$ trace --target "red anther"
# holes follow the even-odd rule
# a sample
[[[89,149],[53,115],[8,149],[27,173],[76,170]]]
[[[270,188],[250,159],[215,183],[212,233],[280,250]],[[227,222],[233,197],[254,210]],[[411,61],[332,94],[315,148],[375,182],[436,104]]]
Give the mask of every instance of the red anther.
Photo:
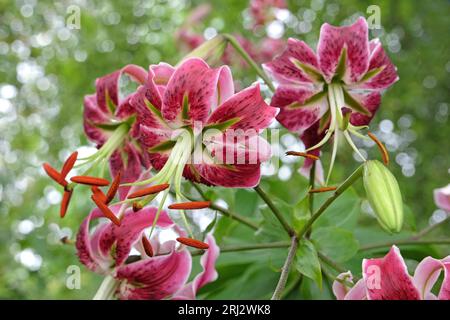
[[[60,217],[63,219],[67,211],[73,191],[71,189],[67,189],[66,191],[65,189],[63,196],[60,208]]]
[[[107,186],[109,185],[109,181],[105,179],[91,176],[75,176],[71,178],[71,181],[76,183],[88,185],[101,186]]]
[[[148,256],[152,257],[154,256],[154,252],[150,241],[149,240],[144,234],[142,237],[142,244],[145,252]]]
[[[181,243],[188,246],[204,250],[209,248],[209,246],[208,244],[198,240],[190,238],[178,237],[176,240]]]
[[[301,152],[292,151],[288,151],[287,150],[286,155],[297,156],[299,156],[311,159],[317,161],[315,160],[319,160],[319,157],[315,155],[307,153]]]
[[[105,216],[106,217],[112,221],[115,225],[120,226],[121,223],[119,218],[107,207],[107,205],[102,202],[97,196],[93,195],[92,194],[91,198],[102,212]]]
[[[133,202],[132,207],[133,212],[136,212],[142,209],[143,207],[141,203],[137,202]]]
[[[61,185],[65,187],[67,184],[67,183],[60,173],[55,169],[47,163],[45,163],[44,162],[43,167],[48,176],[54,180],[56,182]]]
[[[70,239],[66,236],[65,236],[60,239],[60,240],[62,244],[73,244],[74,242],[74,241]]]
[[[387,150],[383,144],[375,135],[370,132],[367,132],[368,136],[376,143],[382,155],[382,158],[385,165],[388,165],[389,163],[389,154]]]
[[[67,175],[73,167],[77,159],[78,153],[79,152],[75,151],[67,158],[62,168],[61,172],[61,176],[65,179]]]
[[[178,203],[169,205],[168,208],[171,209],[185,210],[202,209],[207,208],[210,206],[211,202],[209,201],[194,201],[192,202]]]
[[[145,196],[148,195],[158,193],[166,189],[171,185],[168,184],[162,184],[158,185],[152,186],[145,188],[144,188],[132,193],[126,198],[131,199],[132,199]]]
[[[106,196],[100,188],[96,186],[92,186],[91,189],[91,190],[95,196],[99,198],[103,203],[107,204],[107,198]]]
[[[111,202],[114,198],[120,185],[121,177],[121,170],[116,176],[113,181],[109,189],[108,190],[106,197],[106,202],[107,204]]]
[[[333,191],[337,189],[337,187],[323,187],[321,188],[313,189],[309,190],[309,193],[319,193],[324,192]]]

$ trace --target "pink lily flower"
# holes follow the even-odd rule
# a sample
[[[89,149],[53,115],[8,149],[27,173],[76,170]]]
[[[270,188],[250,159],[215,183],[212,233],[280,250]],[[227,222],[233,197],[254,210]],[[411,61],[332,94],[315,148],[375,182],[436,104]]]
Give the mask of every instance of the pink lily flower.
[[[130,104],[133,93],[123,98],[119,96],[119,80],[123,74],[129,75],[131,79],[140,84],[144,83],[147,77],[147,72],[141,67],[134,65],[128,65],[123,68],[96,80],[96,94],[85,96],[84,101],[84,130],[89,140],[97,144],[99,151],[91,157],[87,159],[94,164],[98,163],[103,158],[109,160],[112,177],[122,171],[121,182],[131,182],[136,180],[140,175],[142,166],[147,168],[149,164],[146,154],[142,152],[136,142],[139,127],[136,122],[134,109]],[[128,188],[120,188],[120,194],[126,194]]]
[[[83,222],[79,230],[76,243],[77,253],[81,262],[91,271],[108,276],[112,284],[108,291],[112,291],[113,295],[120,299],[194,299],[199,289],[208,283],[214,281],[218,276],[214,266],[219,254],[219,249],[212,235],[206,235],[206,243],[210,246],[201,258],[202,272],[195,277],[193,281],[187,283],[192,267],[192,258],[190,252],[185,246],[177,247],[175,241],[168,241],[161,243],[156,236],[149,240],[152,250],[152,256],[149,255],[144,246],[144,230],[152,226],[153,222],[157,219],[157,227],[165,229],[172,228],[182,235],[183,231],[177,228],[166,212],[161,210],[158,220],[157,217],[157,208],[147,207],[135,213],[131,209],[125,210],[120,227],[108,221],[97,225],[94,231],[90,233],[91,222],[103,216],[101,211],[94,209]],[[137,249],[141,255],[139,260],[132,262],[127,261],[130,257],[131,248]],[[117,214],[120,206],[115,206],[111,208]]]
[[[443,210],[450,213],[450,184],[445,187],[439,188],[434,190],[434,199],[437,206]]]
[[[151,182],[158,184],[167,183],[175,185],[176,192],[181,197],[179,190],[181,175],[196,182],[227,187],[252,187],[259,183],[260,175],[260,163],[270,157],[270,146],[258,133],[268,126],[275,116],[278,109],[266,105],[261,95],[259,85],[254,85],[235,94],[231,70],[227,66],[211,69],[202,59],[192,58],[184,61],[176,68],[164,63],[150,66],[148,79],[145,85],[141,86],[131,102],[137,112],[140,125],[140,143],[148,152],[153,167],[161,172],[149,180],[139,182],[139,184],[147,184]],[[229,133],[240,129],[252,133],[240,140],[230,139]],[[246,158],[244,162],[235,161],[223,163],[224,154],[231,150],[234,161],[242,155]],[[195,143],[202,144],[205,148],[200,159],[194,157]],[[198,134],[199,130],[204,133],[208,129],[216,129],[212,135]],[[186,136],[176,133],[186,127],[190,133]]]
[[[285,0],[251,0],[249,5],[250,13],[253,19],[254,27],[262,26],[274,19],[273,9],[285,9],[287,6]]]
[[[340,281],[336,280],[333,285],[333,292],[338,300],[417,300],[450,300],[450,256],[440,260],[429,257],[424,258],[417,266],[413,277],[409,275],[406,265],[401,255],[399,249],[394,245],[384,258],[368,259],[364,259],[362,264],[363,272],[363,279],[360,280],[351,288],[341,281],[352,282],[352,277],[351,272],[342,273],[337,277]],[[444,279],[437,297],[431,291],[438,279],[442,270],[444,271]]]
[[[332,26],[326,23],[322,25],[316,54],[305,42],[296,39],[290,38],[285,51],[271,62],[264,64],[264,68],[278,84],[277,88],[270,105],[282,108],[276,119],[289,130],[299,134],[302,139],[306,131],[318,123],[312,134],[323,137],[312,145],[307,146],[307,151],[318,149],[329,140],[334,132],[341,131],[348,142],[359,156],[364,159],[352,142],[350,134],[359,135],[358,130],[368,125],[380,105],[381,99],[381,91],[386,89],[398,80],[396,69],[387,56],[378,39],[368,40],[368,28],[366,20],[361,17],[353,24],[349,26],[339,27]],[[338,135],[334,135],[334,143],[330,170],[332,167],[336,153]]]

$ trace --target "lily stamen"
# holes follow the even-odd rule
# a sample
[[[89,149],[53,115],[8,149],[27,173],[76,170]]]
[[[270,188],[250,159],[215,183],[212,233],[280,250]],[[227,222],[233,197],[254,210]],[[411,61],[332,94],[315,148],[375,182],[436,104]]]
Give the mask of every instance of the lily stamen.
[[[383,143],[372,133],[371,132],[367,132],[367,135],[375,142],[379,149],[382,155],[383,163],[386,165],[390,164],[389,163],[389,154]]]
[[[78,152],[76,151],[75,151],[67,158],[63,165],[61,172],[61,176],[65,179],[67,175],[70,171],[73,168],[78,156]]]
[[[209,248],[209,246],[208,244],[198,240],[191,238],[178,237],[176,240],[181,243],[187,246],[193,247],[199,249],[205,250]]]
[[[291,151],[287,151],[285,154],[289,156],[299,156],[311,159],[315,161],[321,159],[317,156],[309,153],[301,152]]]
[[[154,256],[154,252],[150,241],[149,240],[144,234],[142,237],[142,244],[145,252],[148,256],[152,257]]]
[[[139,202],[133,202],[132,207],[133,212],[137,212],[143,208],[143,205]]]
[[[102,201],[103,203],[107,204],[107,197],[100,188],[96,186],[92,186],[91,189],[94,195]]]
[[[309,190],[309,193],[319,193],[333,191],[337,189],[337,187],[332,186],[330,187],[323,187],[315,189],[313,189]]]
[[[60,211],[60,217],[63,219],[67,211],[73,191],[70,189],[66,189],[64,192],[61,204]]]
[[[178,203],[172,204],[168,206],[169,209],[182,210],[191,210],[208,208],[210,206],[211,202],[209,201],[192,201],[194,202],[190,202]]]
[[[163,184],[152,186],[139,190],[128,195],[127,199],[132,199],[141,197],[149,195],[158,193],[168,188],[170,185],[166,183]]]
[[[75,176],[71,178],[71,181],[80,184],[82,184],[94,186],[107,186],[111,183],[106,179],[90,176]]]
[[[114,179],[110,187],[107,192],[106,197],[106,203],[109,204],[114,198],[117,192],[120,185],[121,177],[122,172],[119,172]]]
[[[120,226],[121,224],[120,219],[109,209],[107,205],[102,202],[101,199],[94,195],[92,195],[91,198],[95,203],[105,216],[107,218],[111,220],[115,225]]]
[[[68,184],[67,183],[62,175],[48,163],[44,163],[43,166],[44,169],[48,176],[53,179],[53,180],[59,184],[64,187]]]

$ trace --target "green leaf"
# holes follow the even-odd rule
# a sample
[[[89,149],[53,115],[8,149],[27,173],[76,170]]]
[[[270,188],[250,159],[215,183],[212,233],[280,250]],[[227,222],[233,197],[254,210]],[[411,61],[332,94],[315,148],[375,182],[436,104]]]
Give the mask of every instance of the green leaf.
[[[260,228],[257,233],[257,237],[263,241],[272,241],[287,240],[287,236],[286,232],[283,228],[279,221],[275,216],[272,211],[268,206],[264,204],[261,208],[260,212],[263,217],[263,222]],[[293,213],[293,209],[291,206],[279,199],[272,199],[274,204],[280,211],[284,216],[290,225],[292,219]]]
[[[317,249],[318,250],[330,258],[339,262],[343,262],[348,260],[352,258],[357,252],[359,248],[359,244],[353,235],[353,233],[344,229],[336,227],[326,227],[317,229],[312,232],[311,238]]]
[[[203,233],[205,236],[210,232],[211,232],[214,227],[216,224],[218,217],[217,211],[216,210],[214,217],[214,218],[208,225],[203,232]]]
[[[258,207],[258,201],[259,199],[257,193],[253,191],[251,191],[244,189],[238,189],[235,193],[235,203],[237,207],[236,209],[240,215],[244,215],[249,216],[255,215],[256,212]]]
[[[333,81],[338,81],[342,80],[345,74],[346,68],[347,53],[347,49],[344,47],[343,46],[339,60],[338,65],[335,72],[335,76],[333,77]]]
[[[293,226],[295,230],[295,231],[299,232],[304,226],[309,219],[310,218],[309,203],[309,198],[310,197],[306,196],[294,206],[293,211]]]
[[[313,244],[305,239],[300,241],[299,246],[296,253],[296,269],[301,273],[307,277],[315,281],[320,288],[322,288],[322,275],[320,262],[318,257],[317,252]]]
[[[356,193],[354,188],[350,187],[332,203],[329,207],[317,220],[314,224],[314,228],[333,226],[340,227],[348,230],[352,230],[355,228],[359,214],[361,210],[361,200]],[[317,194],[315,199],[318,204],[323,202],[330,195],[322,194]]]

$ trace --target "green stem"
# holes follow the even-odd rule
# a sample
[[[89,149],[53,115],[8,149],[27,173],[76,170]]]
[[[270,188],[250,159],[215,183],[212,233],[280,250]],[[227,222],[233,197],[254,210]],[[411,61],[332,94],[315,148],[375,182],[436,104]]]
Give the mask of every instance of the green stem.
[[[291,244],[289,250],[288,255],[282,268],[282,271],[279,280],[272,297],[271,300],[280,300],[282,296],[288,277],[291,266],[294,260],[298,245],[298,240],[296,236],[291,237]]]
[[[318,252],[318,257],[325,263],[340,273],[343,273],[347,271],[347,269],[346,269],[338,263],[332,259],[320,252]]]
[[[262,190],[260,186],[259,185],[255,187],[254,188],[254,189],[267,205],[271,210],[279,221],[290,237],[294,236],[295,235],[295,231],[294,231],[286,220],[283,215],[279,210],[274,204],[266,193]]]
[[[326,200],[322,205],[311,217],[302,229],[298,234],[298,238],[300,239],[305,236],[313,224],[330,205],[348,188],[356,181],[362,176],[362,171],[363,167],[362,165],[356,169],[335,191],[333,195]]]
[[[255,71],[263,80],[268,87],[272,92],[275,92],[275,88],[268,76],[251,57],[239,43],[235,37],[229,34],[223,34],[223,36],[231,45],[237,52]]]
[[[406,239],[386,242],[371,244],[363,246],[360,247],[359,251],[363,251],[388,247],[390,247],[393,245],[424,245],[428,244],[433,245],[443,245],[450,244],[450,238],[445,238],[447,239],[438,239],[422,240]]]
[[[110,300],[112,299],[115,292],[119,283],[120,282],[116,281],[114,277],[107,275],[103,280],[94,297],[93,296],[93,300]]]
[[[450,215],[449,214],[446,218],[439,222],[429,226],[425,228],[414,236],[410,238],[413,240],[417,240],[423,237],[431,232],[438,227],[444,224],[450,219]]]
[[[220,250],[221,253],[234,252],[246,251],[259,250],[268,249],[281,248],[285,248],[290,246],[290,242],[288,241],[277,241],[279,242],[264,243],[260,243],[249,245],[233,245],[221,247]],[[201,250],[195,250],[197,251],[192,251],[192,255],[199,255],[203,253],[205,251]]]
[[[257,224],[245,217],[237,214],[229,210],[214,203],[211,203],[209,208],[213,210],[215,210],[221,213],[222,215],[237,221],[245,225],[254,230],[258,230],[259,228],[258,224]],[[205,196],[203,192],[201,192],[203,200],[209,201],[209,199]],[[198,201],[198,200],[191,197],[186,197],[187,199],[191,201]],[[196,189],[197,189],[198,185],[197,187],[194,182],[193,184]]]
[[[282,295],[281,299],[285,299],[290,294],[297,288],[301,285],[303,279],[303,275],[302,274],[298,274],[297,278],[288,286],[285,289]]]

